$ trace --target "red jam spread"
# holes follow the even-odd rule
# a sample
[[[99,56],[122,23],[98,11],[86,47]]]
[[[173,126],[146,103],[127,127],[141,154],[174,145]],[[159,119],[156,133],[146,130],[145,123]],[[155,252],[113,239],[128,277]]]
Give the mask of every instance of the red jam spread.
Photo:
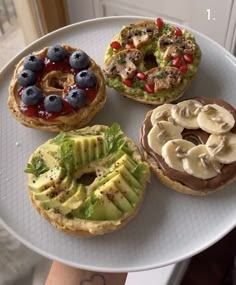
[[[87,97],[87,102],[85,106],[91,103],[95,99],[97,92],[97,87],[90,88],[86,88],[82,87],[77,84],[71,86],[67,86],[63,91],[62,104],[62,110],[59,112],[49,112],[45,111],[43,101],[45,99],[41,100],[39,104],[35,105],[28,106],[21,102],[20,110],[29,117],[36,117],[41,118],[47,120],[52,120],[57,117],[67,115],[69,114],[80,111],[75,109],[66,101],[66,96],[69,91],[75,88],[83,89],[86,93]],[[66,73],[70,73],[75,76],[81,70],[72,68],[69,63],[70,54],[68,54],[64,60],[59,62],[55,62],[45,57],[43,58],[44,62],[44,68],[40,71],[35,73],[37,78],[35,86],[39,87],[43,77],[46,74],[52,71],[60,71]],[[18,91],[19,98],[21,96],[22,92],[26,87],[20,87]]]

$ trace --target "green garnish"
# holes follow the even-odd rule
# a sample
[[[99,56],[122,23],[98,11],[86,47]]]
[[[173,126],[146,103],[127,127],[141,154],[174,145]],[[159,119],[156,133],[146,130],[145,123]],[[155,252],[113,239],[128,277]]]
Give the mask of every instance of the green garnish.
[[[133,176],[137,178],[138,179],[145,175],[147,173],[148,169],[147,165],[142,163],[141,163],[137,165],[132,172]]]
[[[68,135],[66,133],[62,132],[61,132],[51,141],[54,143],[58,145],[59,145],[68,139]]]
[[[31,173],[38,177],[39,175],[44,173],[50,169],[46,166],[46,165],[44,161],[41,157],[37,156],[36,156],[32,158],[31,163],[27,163],[26,170],[25,168],[25,173]]]
[[[69,140],[65,141],[60,145],[60,146],[58,154],[59,156],[60,161],[60,165],[65,167],[69,172],[73,169],[74,165],[73,145],[73,141]]]
[[[119,55],[117,58],[117,62],[120,64],[125,64],[126,63],[125,56],[123,55]]]
[[[131,87],[136,88],[144,89],[146,82],[143,80],[134,80],[133,82],[133,86]]]
[[[107,147],[108,153],[112,153],[124,147],[126,143],[123,135],[121,132],[120,125],[117,123],[113,123],[111,127],[105,130],[104,135],[105,133],[105,140]]]

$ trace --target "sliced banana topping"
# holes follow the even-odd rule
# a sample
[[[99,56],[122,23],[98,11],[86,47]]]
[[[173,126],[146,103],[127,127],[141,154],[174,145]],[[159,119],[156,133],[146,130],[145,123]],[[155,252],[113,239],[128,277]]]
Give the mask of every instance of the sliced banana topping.
[[[171,114],[173,118],[178,124],[184,128],[191,129],[198,129],[199,125],[197,119],[199,113],[202,107],[202,105],[199,101],[193,100],[187,100],[181,102],[176,105],[174,105],[171,111]]]
[[[219,162],[224,164],[228,164],[232,163],[236,161],[236,134],[230,132],[224,135],[211,135],[208,139],[206,146],[207,150],[212,157]]]
[[[182,159],[183,163],[183,167],[186,172],[191,175],[198,178],[203,179],[209,179],[216,176],[221,173],[221,164],[213,159],[208,153],[207,149],[205,145],[199,145],[194,147],[189,150],[186,157]]]
[[[194,144],[186,140],[180,139],[177,139],[169,141],[163,145],[162,150],[162,156],[168,166],[176,170],[183,172],[185,172],[185,171],[183,167],[182,159],[186,157],[187,157],[188,150],[196,146]]]
[[[183,127],[177,125],[172,116],[171,115],[171,110],[174,105],[172,104],[165,104],[160,106],[159,106],[152,111],[151,120],[152,125],[154,125],[159,122],[163,121],[167,121],[173,124],[179,128],[180,132],[184,131],[183,130]]]
[[[200,128],[205,131],[212,134],[223,134],[230,131],[234,126],[235,122],[233,115],[227,110],[224,108],[216,104],[208,104],[203,107],[198,115],[197,120],[198,123]]]
[[[179,128],[175,126],[171,123],[170,122],[162,121],[163,122],[156,123],[153,127],[149,133],[147,137],[150,148],[159,155],[163,154],[162,153],[162,147],[167,141],[175,139],[181,139],[182,137]]]

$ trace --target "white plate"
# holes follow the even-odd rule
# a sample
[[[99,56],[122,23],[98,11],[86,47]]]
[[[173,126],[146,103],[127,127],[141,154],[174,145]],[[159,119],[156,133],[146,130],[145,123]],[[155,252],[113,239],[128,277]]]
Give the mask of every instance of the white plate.
[[[124,228],[114,233],[99,237],[88,239],[75,238],[58,231],[39,215],[31,205],[28,196],[26,188],[26,177],[24,169],[30,153],[53,134],[31,129],[25,127],[13,119],[7,108],[8,87],[15,65],[20,58],[35,50],[57,43],[65,43],[82,48],[102,66],[105,49],[115,34],[120,30],[122,26],[140,19],[136,17],[112,17],[88,21],[66,27],[48,35],[37,41],[20,53],[2,70],[0,80],[0,133],[1,137],[0,160],[0,215],[3,225],[21,241],[30,248],[47,257],[61,261],[67,264],[86,269],[115,272],[144,270],[159,267],[185,259],[203,250],[221,238],[235,226],[236,218],[236,192],[233,185],[218,193],[202,198],[187,196],[175,192],[165,187],[153,176],[142,208],[137,217]],[[219,45],[199,33],[193,31],[202,50],[203,55],[199,72],[191,87],[186,93],[185,98],[198,95],[222,98],[234,105],[236,85],[236,59]],[[139,128],[147,111],[151,108],[124,98],[108,89],[108,101],[104,109],[96,117],[92,123],[110,124],[115,121],[120,123],[124,131],[138,143]]]

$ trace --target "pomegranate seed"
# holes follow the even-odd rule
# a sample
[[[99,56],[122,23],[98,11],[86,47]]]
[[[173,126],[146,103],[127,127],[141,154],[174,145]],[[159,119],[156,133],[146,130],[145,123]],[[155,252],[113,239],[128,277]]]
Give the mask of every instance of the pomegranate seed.
[[[125,46],[126,50],[127,49],[135,48],[134,44],[132,43],[127,43]]]
[[[131,79],[125,79],[123,82],[126,86],[131,87],[133,83]]]
[[[146,79],[146,75],[143,73],[137,73],[136,77],[140,80],[142,80]]]
[[[116,50],[120,49],[121,48],[121,44],[117,41],[115,41],[111,43],[110,46],[112,48]]]
[[[188,68],[187,64],[184,64],[179,67],[180,72],[184,73],[187,72]]]
[[[145,88],[148,93],[154,93],[154,84],[145,84]]]
[[[193,61],[193,56],[189,54],[184,54],[184,57],[183,55],[185,62],[190,63],[194,62]]]
[[[159,18],[157,18],[156,23],[159,29],[162,29],[164,24],[163,19]]]
[[[172,66],[176,67],[176,68],[180,67],[181,63],[181,61],[180,57],[177,57],[173,59],[172,62]]]
[[[178,36],[182,36],[182,30],[180,28],[176,27],[175,30],[175,36],[180,37]]]

